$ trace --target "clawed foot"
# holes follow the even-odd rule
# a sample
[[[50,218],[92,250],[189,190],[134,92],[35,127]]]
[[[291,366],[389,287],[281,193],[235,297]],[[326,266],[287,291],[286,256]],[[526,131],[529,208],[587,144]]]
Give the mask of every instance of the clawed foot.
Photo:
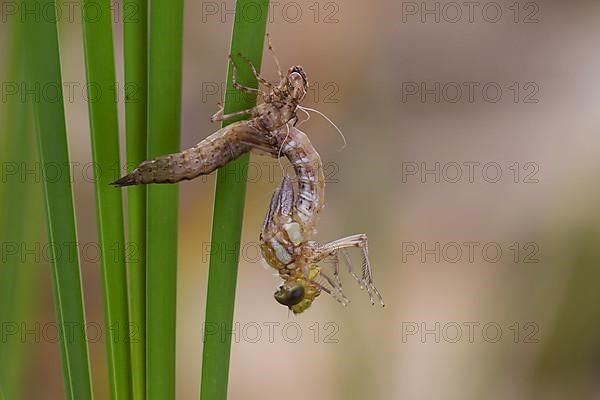
[[[218,122],[223,120],[224,110],[223,104],[219,101],[217,104],[218,108],[218,111],[214,114],[211,116],[210,121],[211,123]]]

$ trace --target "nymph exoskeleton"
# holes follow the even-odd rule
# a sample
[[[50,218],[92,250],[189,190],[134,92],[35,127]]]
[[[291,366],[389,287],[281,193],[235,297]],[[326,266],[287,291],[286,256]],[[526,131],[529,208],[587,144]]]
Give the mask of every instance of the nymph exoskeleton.
[[[142,162],[138,167],[112,184],[116,186],[123,186],[153,183],[175,183],[180,181],[193,179],[199,176],[209,174],[245,153],[253,149],[272,155],[275,144],[271,132],[291,121],[297,121],[297,110],[308,90],[308,81],[302,66],[291,66],[285,75],[279,70],[279,63],[273,52],[269,39],[269,48],[277,64],[280,81],[276,87],[260,76],[251,62],[240,55],[248,64],[257,80],[271,91],[267,92],[244,86],[237,82],[237,67],[230,55],[230,61],[233,66],[233,87],[243,92],[257,94],[264,99],[262,103],[250,109],[224,115],[222,108],[210,118],[212,122],[221,121],[244,115],[251,118],[227,125],[192,147],[182,151]]]

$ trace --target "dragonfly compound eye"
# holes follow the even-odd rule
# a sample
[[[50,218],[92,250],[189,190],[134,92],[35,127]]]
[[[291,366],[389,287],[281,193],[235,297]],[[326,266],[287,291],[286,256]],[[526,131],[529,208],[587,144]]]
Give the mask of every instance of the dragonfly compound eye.
[[[293,306],[299,303],[304,299],[305,291],[304,286],[298,283],[295,283],[291,285],[281,285],[274,295],[275,299],[281,304],[289,307]]]

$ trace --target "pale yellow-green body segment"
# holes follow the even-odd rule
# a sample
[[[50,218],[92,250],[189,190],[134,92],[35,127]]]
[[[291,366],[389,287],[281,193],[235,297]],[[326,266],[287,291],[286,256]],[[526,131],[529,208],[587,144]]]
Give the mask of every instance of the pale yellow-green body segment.
[[[281,152],[293,166],[297,183],[297,192],[295,195],[290,180],[287,176],[274,196],[260,237],[262,253],[268,264],[277,270],[284,281],[284,285],[302,285],[304,289],[304,297],[300,303],[291,306],[290,309],[295,313],[304,311],[320,293],[321,289],[314,281],[319,274],[319,268],[312,263],[315,244],[310,239],[315,230],[319,213],[324,206],[325,181],[320,157],[305,134],[294,127],[287,126],[281,128],[273,133]]]

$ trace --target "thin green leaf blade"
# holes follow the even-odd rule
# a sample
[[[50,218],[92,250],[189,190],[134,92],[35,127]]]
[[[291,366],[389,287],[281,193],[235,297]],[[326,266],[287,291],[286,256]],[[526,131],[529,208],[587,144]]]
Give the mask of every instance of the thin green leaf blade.
[[[63,101],[48,101],[34,96],[33,105],[42,171],[43,189],[49,242],[54,244],[50,249],[54,301],[61,348],[62,367],[66,398],[74,400],[87,400],[92,398],[88,353],[85,331],[85,322],[79,262],[78,257],[60,257],[60,246],[77,243],[77,239],[70,172],[68,168],[64,170],[61,179],[50,179],[46,167],[54,165],[69,165],[69,159]],[[62,100],[62,82],[56,21],[49,18],[36,18],[35,13],[25,18],[27,47],[27,67],[30,84],[38,84],[43,87],[56,87]],[[53,9],[55,3],[51,0],[25,0],[24,5],[29,9]]]
[[[121,190],[110,186],[110,182],[118,178],[120,161],[116,93],[116,86],[110,0],[83,0],[82,17],[88,97],[88,102],[95,181],[97,222],[103,285],[107,356],[111,399],[130,399],[132,391],[131,386],[131,371],[127,283],[127,274],[125,260],[125,247],[122,202]]]
[[[177,185],[148,185],[147,192],[147,308],[146,314],[147,332],[147,373],[146,382],[147,398],[151,400],[175,399],[176,340],[176,288],[177,266],[178,190]],[[147,154],[149,158],[179,151],[179,142],[181,99],[182,42],[183,28],[183,0],[153,0],[150,10],[149,62],[148,79],[148,143]]]
[[[24,170],[33,171],[38,157],[30,105],[16,92],[12,95],[6,95],[0,119],[0,161],[3,167],[2,182],[0,186],[0,243],[2,247],[2,261],[0,265],[0,325],[4,333],[0,345],[0,396],[17,399],[24,398],[28,374],[27,361],[30,356],[32,342],[22,339],[18,329],[31,317],[33,303],[37,300],[40,264],[34,257],[24,257],[18,249],[35,249],[40,239],[40,229],[39,222],[42,217],[41,189],[34,174],[23,175]],[[25,43],[23,35],[23,25],[14,19],[11,23],[11,48],[2,59],[6,61],[7,67],[3,82],[5,88],[14,87],[26,81],[25,60]]]
[[[127,160],[127,172],[131,172],[137,165],[146,159],[147,133],[147,91],[148,79],[147,75],[148,51],[148,0],[124,0],[123,5],[123,14],[125,97],[126,154]],[[128,225],[129,303],[132,332],[131,351],[133,399],[140,400],[145,398],[146,354],[146,185],[127,187]]]
[[[222,168],[217,173],[211,241],[211,249],[239,249],[232,254],[213,251],[210,256],[202,369],[200,393],[200,398],[204,400],[223,400],[227,398],[227,390],[231,344],[231,328],[232,328],[242,223],[245,198],[247,169],[249,158],[248,154]],[[260,72],[269,4],[268,0],[237,0],[236,6],[230,51],[236,61],[241,62],[236,55],[240,53],[249,59]],[[256,96],[239,96],[232,84],[233,65],[229,65],[227,76],[227,89],[224,102],[224,113],[230,113],[249,108],[256,104]],[[257,88],[258,84],[248,68],[239,68],[238,81],[244,85]],[[258,18],[249,19],[244,10],[257,9],[261,10]]]

